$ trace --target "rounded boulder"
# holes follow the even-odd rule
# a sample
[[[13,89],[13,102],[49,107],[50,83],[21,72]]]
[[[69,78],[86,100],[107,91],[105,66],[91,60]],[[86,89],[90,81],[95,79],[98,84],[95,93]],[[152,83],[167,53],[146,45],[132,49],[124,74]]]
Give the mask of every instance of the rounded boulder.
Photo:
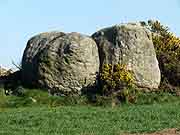
[[[98,50],[97,46],[95,42],[91,37],[77,33],[71,33],[67,34],[60,32],[49,32],[51,33],[41,34],[36,36],[30,39],[24,52],[22,63],[22,71],[24,83],[30,85],[37,86],[43,88],[49,89],[51,93],[61,93],[65,94],[72,93],[80,94],[82,89],[95,82],[96,78],[96,75],[99,70],[99,59]]]

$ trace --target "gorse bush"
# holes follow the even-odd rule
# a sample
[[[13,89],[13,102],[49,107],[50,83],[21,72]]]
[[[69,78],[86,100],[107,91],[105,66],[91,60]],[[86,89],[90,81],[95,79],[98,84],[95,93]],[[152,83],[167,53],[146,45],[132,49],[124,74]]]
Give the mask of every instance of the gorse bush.
[[[148,23],[144,22],[141,22],[141,24],[149,29],[152,33],[153,44],[154,44],[161,72],[162,76],[161,86],[165,86],[169,85],[174,86],[180,86],[180,38],[176,37],[173,33],[169,31],[169,28],[163,25],[158,21],[155,21],[149,20]]]
[[[107,96],[117,92],[123,91],[125,88],[132,87],[134,83],[134,80],[132,72],[128,70],[126,66],[125,65],[117,64],[113,65],[109,64],[104,64],[100,73],[100,82],[102,94]]]
[[[106,105],[110,104],[111,101],[112,105],[112,106],[116,105],[120,103],[145,104],[150,104],[155,103],[176,101],[176,100],[180,98],[174,94],[176,93],[169,93],[169,90],[167,91],[159,89],[154,92],[152,91],[147,91],[134,86],[135,81],[134,76],[132,71],[129,71],[125,65],[117,64],[113,65],[109,64],[104,64],[101,71],[99,75],[100,81],[100,90],[102,94],[102,96],[98,96],[95,102],[99,105]]]

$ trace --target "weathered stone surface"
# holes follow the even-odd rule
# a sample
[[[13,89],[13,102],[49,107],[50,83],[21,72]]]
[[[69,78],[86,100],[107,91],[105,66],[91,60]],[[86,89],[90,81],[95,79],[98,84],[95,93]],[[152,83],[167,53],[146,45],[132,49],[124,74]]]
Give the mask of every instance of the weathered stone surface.
[[[52,42],[58,38],[65,35],[64,33],[60,32],[51,32],[49,33],[43,33],[33,37],[29,40],[25,49],[22,60],[22,79],[24,84],[31,85],[37,85],[38,75],[37,75],[39,71],[40,57],[44,52],[45,49],[46,51],[51,43]]]
[[[160,83],[160,72],[152,40],[151,34],[148,30],[137,23],[130,23],[126,24],[116,25],[115,26],[103,29],[93,34],[92,36],[96,42],[98,46],[99,53],[100,59],[100,68],[101,68],[103,64],[116,64],[118,63],[127,65],[129,69],[133,71],[136,82],[136,84],[140,87],[154,88],[158,88],[158,87]]]
[[[96,73],[99,69],[99,60],[98,49],[96,44],[94,40],[87,36],[76,33],[65,34],[63,33],[47,33],[45,34],[41,34],[30,39],[25,50],[22,62],[22,72],[25,82],[31,85],[37,85],[43,87],[41,88],[46,88],[50,89],[53,94],[53,91],[65,93],[80,93],[81,89],[94,82],[96,77]]]

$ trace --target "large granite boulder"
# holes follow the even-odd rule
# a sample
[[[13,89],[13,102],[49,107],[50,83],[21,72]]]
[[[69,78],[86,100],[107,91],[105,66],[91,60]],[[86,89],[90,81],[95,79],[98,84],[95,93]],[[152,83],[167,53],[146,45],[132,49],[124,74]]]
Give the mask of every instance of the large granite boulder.
[[[24,84],[36,86],[48,89],[52,92],[57,92],[65,94],[72,93],[77,93],[77,94],[81,93],[81,88],[85,87],[94,82],[96,78],[96,74],[99,70],[99,60],[98,49],[96,44],[94,40],[90,37],[77,33],[71,33],[67,34],[59,32],[52,32],[40,34],[34,37],[29,40],[23,56],[22,63],[22,73]]]
[[[125,64],[134,74],[136,85],[140,87],[153,88],[158,88],[158,87],[160,83],[160,72],[157,59],[156,60],[156,55],[152,40],[151,34],[148,30],[137,23],[127,23],[129,24],[125,24],[117,25],[107,28],[101,30],[97,32],[92,35],[93,38],[96,42],[98,46],[99,53],[100,59],[100,71],[101,69],[103,64]]]

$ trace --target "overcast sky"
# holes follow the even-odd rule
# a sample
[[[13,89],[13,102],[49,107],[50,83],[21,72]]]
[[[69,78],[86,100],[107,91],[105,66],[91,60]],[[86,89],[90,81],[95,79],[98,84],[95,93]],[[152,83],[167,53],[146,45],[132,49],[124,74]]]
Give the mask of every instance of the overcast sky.
[[[0,66],[7,67],[12,67],[12,61],[19,63],[21,59],[24,49],[29,38],[41,32],[51,31],[55,31],[72,32],[74,31],[86,34],[91,34],[101,28],[114,25],[115,24],[137,21],[152,19],[158,19],[164,24],[168,25],[173,32],[180,36],[180,0],[0,0],[0,62]]]

